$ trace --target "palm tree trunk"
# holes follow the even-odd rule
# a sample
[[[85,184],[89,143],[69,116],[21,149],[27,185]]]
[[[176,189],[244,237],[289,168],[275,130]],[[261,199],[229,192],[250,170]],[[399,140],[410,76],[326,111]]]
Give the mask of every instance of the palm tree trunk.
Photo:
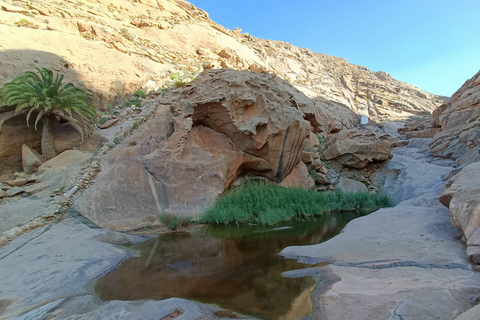
[[[55,153],[53,135],[53,127],[54,121],[51,117],[45,116],[42,118],[43,128],[42,132],[41,149],[43,158],[46,160],[53,158],[56,154]]]

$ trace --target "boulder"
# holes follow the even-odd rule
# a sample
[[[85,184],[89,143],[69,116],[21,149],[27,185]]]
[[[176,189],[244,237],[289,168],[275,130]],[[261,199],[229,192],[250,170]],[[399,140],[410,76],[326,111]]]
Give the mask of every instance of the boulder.
[[[331,184],[330,179],[329,179],[327,174],[322,172],[317,171],[316,174],[315,178],[315,182],[322,185],[327,185]]]
[[[18,186],[22,186],[26,184],[27,184],[27,179],[23,178],[16,178],[18,179],[7,181],[6,183],[11,186],[13,187]]]
[[[306,166],[303,162],[299,162],[298,164],[292,171],[280,184],[281,186],[286,187],[303,188],[307,189],[311,189],[315,188],[315,183],[313,179],[310,175]]]
[[[25,120],[25,116],[19,116],[6,121],[2,126],[0,133],[0,163],[3,163],[0,167],[0,174],[8,174],[22,169],[23,161],[32,161],[36,164],[36,156],[32,156],[29,151],[23,160],[24,151],[23,145],[27,146],[32,150],[40,152],[42,127],[40,123],[36,131],[33,125],[27,126]],[[57,154],[69,149],[82,143],[82,138],[80,133],[73,127],[67,123],[55,127],[53,131],[54,141],[54,146]],[[33,167],[26,169],[34,170]]]
[[[397,140],[389,135],[377,132],[373,132],[365,129],[355,128],[347,130],[343,130],[336,134],[327,137],[322,147],[321,160],[334,160],[339,162],[345,166],[357,168],[365,168],[369,162],[378,161],[384,161],[392,158],[391,151]]]
[[[450,209],[450,216],[452,224],[463,231],[465,237],[468,242],[474,233],[480,226],[480,161],[467,166],[461,171],[447,182],[446,188],[439,200],[445,206]],[[475,245],[480,246],[480,241],[476,241]],[[470,245],[474,245],[471,241]]]
[[[40,154],[26,145],[24,144],[22,147],[22,162],[23,168],[25,173],[34,173],[43,162],[43,160]]]
[[[306,138],[309,134],[309,127],[300,110],[303,104],[312,102],[287,82],[273,75],[224,69],[206,71],[185,87],[173,91],[169,97],[157,99],[158,107],[155,117],[140,127],[126,142],[110,152],[102,161],[102,172],[98,175],[96,184],[87,190],[75,203],[76,209],[101,227],[122,230],[127,230],[157,223],[156,214],[162,212],[197,215],[213,204],[215,200],[239,178],[248,175],[262,176],[278,183],[282,182],[301,161]]]
[[[441,131],[435,134],[434,138],[430,144],[430,154],[435,156],[455,159],[459,165],[466,165],[480,160],[480,155],[478,151],[480,147],[480,70],[476,75],[471,78],[442,105],[433,113],[435,117],[434,122],[436,126],[441,128]]]
[[[302,157],[302,162],[307,163],[305,164],[311,163],[316,159],[320,157],[318,153],[317,152],[305,151],[304,150]]]
[[[312,148],[316,149],[320,145],[319,138],[312,132],[311,131],[307,140],[307,146],[308,148]]]
[[[63,152],[55,157],[43,163],[38,169],[37,174],[42,175],[43,179],[47,179],[67,170],[70,166],[75,165],[81,166],[87,163],[87,161],[91,158],[91,154],[87,153],[77,150],[68,150]]]
[[[25,192],[25,190],[19,187],[16,187],[16,186],[6,191],[6,196],[8,197],[12,197],[21,194]]]
[[[100,125],[100,129],[105,129],[109,128],[118,122],[120,120],[117,118],[113,119],[111,119]]]
[[[327,100],[321,97],[317,97],[313,100],[315,104],[305,104],[302,110],[305,115],[305,119],[311,123],[313,133],[318,133],[322,132],[327,133],[335,133],[345,129],[350,129],[359,123],[359,116],[343,104]]]
[[[368,192],[368,188],[362,183],[361,182],[350,179],[349,178],[341,177],[338,182],[336,189],[338,189],[344,192],[345,193]]]

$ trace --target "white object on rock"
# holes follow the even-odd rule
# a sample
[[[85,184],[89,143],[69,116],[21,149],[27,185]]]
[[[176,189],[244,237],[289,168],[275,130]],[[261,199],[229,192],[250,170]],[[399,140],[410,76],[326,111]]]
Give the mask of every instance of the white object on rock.
[[[364,125],[368,124],[369,120],[368,116],[362,115],[360,118],[360,125]]]
[[[75,185],[73,188],[68,191],[69,192],[64,193],[64,195],[66,198],[70,198],[78,189],[79,188],[78,185]]]

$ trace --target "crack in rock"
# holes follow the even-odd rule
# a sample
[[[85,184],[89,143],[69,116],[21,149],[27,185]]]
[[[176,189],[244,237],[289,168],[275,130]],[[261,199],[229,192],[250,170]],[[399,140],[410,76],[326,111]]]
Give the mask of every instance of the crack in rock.
[[[471,270],[471,268],[465,264],[457,263],[438,264],[432,263],[411,261],[387,260],[381,260],[358,262],[332,262],[327,259],[322,259],[305,256],[292,256],[280,255],[284,258],[289,259],[295,259],[300,263],[313,265],[323,263],[327,263],[331,265],[343,267],[353,267],[371,269],[386,269],[400,267],[416,267],[424,269],[454,269]]]
[[[346,267],[354,267],[372,269],[386,269],[400,267],[416,267],[424,269],[456,269],[471,270],[468,266],[458,263],[440,264],[424,263],[412,261],[400,261],[388,263],[389,262],[381,261],[377,262],[369,261],[370,262],[351,263],[347,262],[343,262],[331,263],[332,265]]]

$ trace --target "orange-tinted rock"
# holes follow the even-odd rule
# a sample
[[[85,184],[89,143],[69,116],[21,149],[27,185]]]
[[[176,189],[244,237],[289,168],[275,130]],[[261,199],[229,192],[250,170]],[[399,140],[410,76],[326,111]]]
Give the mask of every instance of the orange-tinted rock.
[[[299,162],[299,163],[292,171],[280,184],[281,186],[286,187],[292,187],[299,188],[312,189],[315,187],[315,183],[313,179],[310,175],[306,166],[303,162]]]
[[[436,133],[433,140],[430,144],[430,151],[431,155],[440,157],[456,159],[457,163],[465,165],[476,161],[480,161],[480,156],[477,151],[480,147],[480,71],[470,79],[446,101],[444,105],[440,106],[434,113],[435,118],[433,123],[442,128],[440,132]]]
[[[140,127],[136,133],[123,144],[108,154],[102,164],[102,172],[98,175],[96,184],[85,192],[75,205],[80,212],[102,227],[123,230],[136,228],[156,223],[156,212],[167,212],[197,215],[207,208],[240,177],[248,175],[262,176],[277,182],[284,180],[301,161],[306,138],[309,134],[308,125],[298,107],[311,101],[285,81],[272,75],[224,69],[220,70],[208,70],[182,89],[174,91],[168,100],[161,98],[157,101],[160,105],[155,117]]]
[[[449,180],[446,186],[446,189],[440,198],[441,203],[450,209],[450,215],[452,224],[463,231],[467,241],[477,228],[480,227],[480,183],[480,161],[467,166],[459,173]]]
[[[320,157],[320,155],[316,152],[312,152],[304,151],[303,154],[302,158],[302,162],[307,163],[311,163],[316,159]]]
[[[347,107],[340,103],[332,102],[320,97],[314,98],[314,104],[307,105],[301,109],[305,115],[305,119],[309,121],[312,126],[312,132],[317,133],[323,132],[326,133],[334,133],[344,129],[350,129],[359,123],[359,116]]]
[[[398,140],[386,134],[371,131],[364,129],[350,129],[348,130],[343,130],[336,134],[327,137],[322,147],[321,159],[326,160],[334,160],[340,162],[342,165],[357,168],[365,168],[369,162],[376,161],[383,161],[392,158],[391,149]]]
[[[308,148],[312,148],[316,149],[319,145],[320,144],[317,135],[316,135],[312,132],[311,131],[307,140],[307,146]]]

